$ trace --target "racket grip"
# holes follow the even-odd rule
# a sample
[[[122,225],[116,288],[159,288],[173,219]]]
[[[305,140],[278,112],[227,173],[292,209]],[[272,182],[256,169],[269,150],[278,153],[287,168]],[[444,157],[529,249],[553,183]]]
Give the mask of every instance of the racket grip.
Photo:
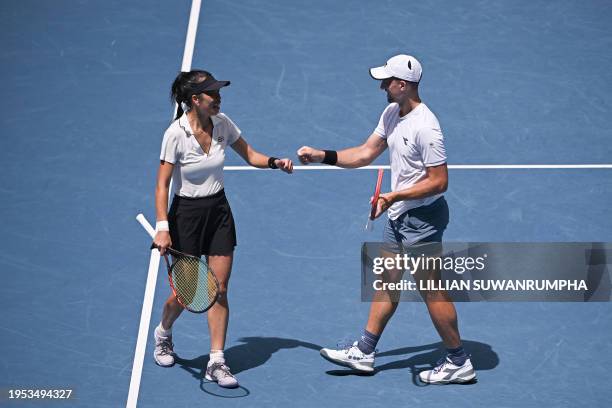
[[[144,215],[141,213],[136,216],[136,219],[152,238],[155,238],[155,230],[151,225],[146,219]]]

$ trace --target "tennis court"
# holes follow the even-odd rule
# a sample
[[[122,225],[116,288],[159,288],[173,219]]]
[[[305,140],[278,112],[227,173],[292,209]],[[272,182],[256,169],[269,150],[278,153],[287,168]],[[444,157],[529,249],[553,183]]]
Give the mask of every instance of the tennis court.
[[[393,0],[375,3],[358,0],[343,2],[232,1],[202,0],[192,64],[233,82],[223,93],[223,110],[235,120],[247,141],[264,153],[294,159],[300,145],[339,149],[360,144],[374,129],[387,100],[367,71],[400,52],[412,53],[424,64],[421,96],[441,121],[451,168],[447,194],[452,219],[443,238],[448,241],[539,242],[612,241],[612,139],[611,121],[612,7],[607,1],[507,1],[407,3]],[[0,174],[2,271],[0,328],[2,406],[119,407],[127,402],[149,264],[150,240],[133,218],[140,212],[155,220],[154,193],[161,137],[171,118],[170,83],[181,67],[192,2],[27,0],[0,4],[2,43],[1,155],[5,168]],[[231,315],[225,356],[243,387],[228,391],[200,379],[210,350],[205,316],[185,313],[174,325],[174,342],[179,361],[172,369],[159,368],[152,359],[153,333],[169,290],[163,267],[158,276],[138,397],[138,407],[213,405],[218,407],[409,406],[604,407],[612,405],[608,367],[612,364],[611,303],[457,303],[462,338],[479,374],[476,385],[424,386],[416,381],[416,373],[438,359],[443,348],[422,303],[403,303],[381,338],[375,376],[359,376],[321,359],[319,349],[360,335],[370,305],[360,302],[360,243],[381,238],[382,220],[371,234],[363,231],[375,170],[298,170],[292,175],[240,168],[225,171],[225,188],[236,220],[238,240],[229,294]],[[66,401],[10,401],[5,395],[13,388],[73,388],[75,397]],[[233,151],[227,156],[226,166],[246,165]],[[374,164],[388,165],[387,153]],[[391,183],[386,172],[383,190]]]

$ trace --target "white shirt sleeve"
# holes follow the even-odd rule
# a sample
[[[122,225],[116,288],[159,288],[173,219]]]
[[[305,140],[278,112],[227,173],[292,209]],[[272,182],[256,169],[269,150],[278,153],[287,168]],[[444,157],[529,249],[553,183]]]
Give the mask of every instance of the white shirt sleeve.
[[[227,115],[223,114],[222,114],[227,126],[227,140],[228,145],[232,145],[234,143],[239,139],[241,135],[241,131],[238,127]]]
[[[397,115],[395,111],[399,111],[398,105],[394,103],[388,105],[382,113],[379,120],[378,124],[374,131],[374,133],[380,136],[384,139],[388,138],[387,137],[387,133],[386,129],[389,124],[390,120],[390,116],[394,114]]]
[[[165,132],[162,143],[160,156],[160,160],[165,161],[172,164],[176,164],[178,157],[178,144],[175,131],[174,133],[170,128]]]
[[[386,139],[386,135],[384,123],[384,112],[382,113],[377,126],[373,132],[380,136]]]
[[[423,163],[426,167],[430,167],[440,165],[446,162],[447,158],[444,143],[444,139],[440,129],[427,128],[423,128],[416,132],[416,143],[420,151]]]

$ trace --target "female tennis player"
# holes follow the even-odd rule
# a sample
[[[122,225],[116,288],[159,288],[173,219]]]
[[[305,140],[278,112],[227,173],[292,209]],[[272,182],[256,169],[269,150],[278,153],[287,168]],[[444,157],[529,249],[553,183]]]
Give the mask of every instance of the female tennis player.
[[[238,387],[238,382],[226,364],[223,353],[229,314],[227,291],[232,265],[234,247],[237,243],[233,216],[224,192],[223,171],[226,147],[231,146],[249,165],[259,168],[277,168],[289,174],[294,168],[291,160],[266,156],[254,150],[241,135],[241,131],[228,116],[220,112],[220,88],[230,85],[230,81],[218,81],[207,71],[195,70],[180,73],[173,82],[171,93],[178,106],[176,118],[166,131],[162,143],[155,199],[157,216],[155,244],[163,255],[168,246],[187,254],[198,256],[205,255],[220,284],[220,298],[208,312],[208,323],[211,341],[211,349],[205,377],[223,387]],[[172,335],[172,325],[184,309],[172,293],[164,303],[162,320],[155,330],[155,343],[154,358],[157,364],[164,367],[172,366],[174,362]],[[171,178],[174,196],[169,212],[167,205]]]

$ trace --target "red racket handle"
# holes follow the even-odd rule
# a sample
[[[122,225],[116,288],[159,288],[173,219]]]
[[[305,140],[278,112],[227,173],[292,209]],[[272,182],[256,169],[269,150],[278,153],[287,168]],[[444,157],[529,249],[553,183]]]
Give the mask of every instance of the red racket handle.
[[[371,204],[372,206],[370,216],[371,219],[374,219],[374,216],[376,212],[377,204],[381,189],[384,172],[384,170],[379,168],[376,186],[374,194]]]

